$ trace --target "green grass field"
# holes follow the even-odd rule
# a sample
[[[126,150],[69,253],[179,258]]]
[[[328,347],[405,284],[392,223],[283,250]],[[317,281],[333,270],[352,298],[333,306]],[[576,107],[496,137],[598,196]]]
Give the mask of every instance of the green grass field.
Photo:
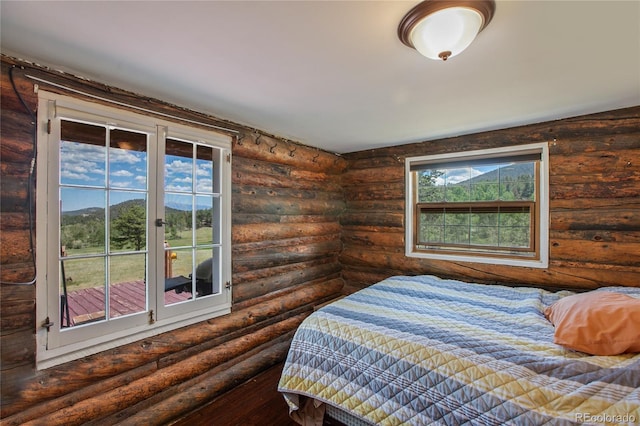
[[[103,286],[106,281],[106,268],[104,256],[80,259],[73,259],[73,256],[88,255],[104,252],[104,247],[86,247],[81,249],[66,250],[68,258],[63,263],[64,272],[67,282],[67,291],[72,291],[87,288]],[[110,280],[111,284],[145,279],[145,253],[116,255],[110,257]],[[177,248],[171,251],[176,254],[176,258],[172,261],[173,276],[191,274],[192,263],[191,230],[180,232],[179,238],[167,241],[171,248],[178,247],[188,247],[183,249]],[[197,244],[211,244],[212,228],[197,228],[196,237]],[[212,256],[211,249],[197,249],[196,264]]]

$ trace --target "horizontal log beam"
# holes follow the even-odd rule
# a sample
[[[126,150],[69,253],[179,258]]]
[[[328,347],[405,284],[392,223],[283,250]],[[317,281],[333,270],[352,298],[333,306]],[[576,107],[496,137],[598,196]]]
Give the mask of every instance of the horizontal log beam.
[[[361,246],[369,248],[376,247],[380,247],[386,250],[392,248],[395,252],[398,248],[404,250],[405,243],[404,240],[404,231],[400,229],[400,232],[377,232],[361,231],[348,229],[343,231],[342,238],[345,245],[352,245]]]
[[[600,230],[635,231],[640,230],[640,212],[637,210],[614,210],[604,211],[596,209],[592,210],[558,211],[551,211],[550,230]]]
[[[322,285],[324,290],[324,294],[320,295],[316,301],[315,304],[321,303],[334,298],[341,293],[344,283],[343,279],[336,274],[331,276],[323,277],[314,281],[304,283],[300,285],[292,287],[287,287],[283,289],[269,293],[253,298],[242,301],[235,304],[238,309],[244,309],[253,305],[278,298],[293,292],[298,292],[310,286],[318,285]]]
[[[336,234],[340,234],[340,225],[336,222],[324,222],[322,223],[294,223],[288,224],[276,223],[247,224],[237,225],[232,228],[232,240],[234,244],[239,244],[251,242],[279,240],[292,238]]]
[[[0,233],[0,258],[3,265],[8,264],[17,264],[22,263],[31,259],[31,239],[32,237],[28,229],[22,230],[13,230],[9,229]]]
[[[83,388],[97,381],[106,379],[190,347],[233,333],[233,332],[287,313],[305,305],[309,305],[333,292],[334,288],[328,288],[322,283],[301,287],[295,291],[273,300],[269,300],[231,313],[225,316],[202,322],[194,325],[129,344],[75,361],[34,373],[32,377],[16,377],[11,382],[7,382],[8,377],[3,374],[3,388],[7,390],[3,396],[0,416],[4,417],[43,402]]]
[[[575,135],[567,134],[561,142],[549,145],[550,153],[554,159],[557,156],[571,156],[583,153],[593,153],[605,151],[614,151],[640,148],[640,133],[637,128],[633,129],[628,129],[602,136],[598,136],[591,134],[587,134]],[[637,107],[622,111],[626,114],[627,111],[633,115],[634,112],[640,111]],[[624,120],[625,123],[632,123],[634,118]]]
[[[63,408],[37,419],[38,424],[57,425],[80,425],[86,422],[104,417],[125,409],[166,389],[202,374],[221,364],[237,357],[246,352],[296,328],[307,315],[299,315],[264,328],[250,335],[235,339],[174,364],[152,372],[148,375],[99,395],[86,395],[71,406]],[[8,424],[13,424],[8,418]]]
[[[293,188],[304,189],[316,189],[330,192],[334,191],[341,192],[340,175],[329,174],[321,171],[312,171],[300,169],[290,166],[236,156],[233,160],[232,184],[257,185],[271,187]]]
[[[403,199],[393,199],[391,200],[356,200],[348,201],[346,205],[347,211],[351,212],[360,211],[368,211],[366,210],[375,211],[404,212],[405,203]]]
[[[23,410],[12,416],[3,419],[3,425],[7,426],[14,425],[23,425],[30,421],[34,421],[59,410],[72,406],[77,402],[85,398],[97,395],[101,395],[139,379],[147,376],[158,369],[154,363],[149,363],[123,373],[114,377],[98,381],[92,384],[88,384],[85,388],[68,394],[62,397],[47,401],[46,403],[39,404]]]
[[[354,201],[390,200],[397,200],[404,199],[404,182],[393,182],[389,183],[380,183],[345,187],[345,198],[347,202]]]
[[[245,360],[238,362],[231,362],[221,365],[188,388],[182,389],[178,392],[172,392],[172,395],[151,407],[134,413],[117,423],[122,426],[155,425],[164,425],[176,420],[210,401],[227,391],[253,377],[270,367],[285,359],[290,345],[290,340],[274,345]]]
[[[549,172],[553,180],[565,175],[570,176],[587,176],[598,175],[602,176],[623,175],[636,175],[639,173],[637,165],[640,164],[640,146],[630,149],[626,149],[599,151],[580,153],[573,152],[569,155],[553,155]],[[640,133],[634,136],[640,140]]]
[[[280,139],[259,133],[242,133],[240,141],[234,144],[233,149],[234,156],[236,155],[247,158],[280,164],[290,165],[302,169],[312,171],[319,171],[332,174],[337,174],[341,172],[345,169],[347,162],[342,158],[330,153],[301,145],[284,141]]]
[[[340,265],[337,262],[333,263],[328,263],[310,267],[305,269],[292,271],[278,275],[253,281],[247,281],[239,284],[235,284],[233,290],[233,297],[234,303],[238,303],[248,299],[271,293],[301,284],[310,281],[312,281],[339,274],[340,270]]]
[[[312,200],[337,200],[342,201],[342,193],[336,190],[332,192],[328,191],[326,187],[322,187],[305,189],[281,187],[269,187],[262,185],[238,185],[233,186],[233,192],[234,196],[245,195],[263,197],[270,197],[276,199],[280,198],[287,199],[296,199],[301,201]]]
[[[370,185],[368,184],[379,182],[404,182],[404,163],[397,163],[396,165],[364,169],[348,169],[342,176],[342,181],[345,186],[353,186],[363,184]]]
[[[340,219],[341,226],[366,226],[389,227],[404,229],[405,216],[405,212],[388,212],[366,211],[360,211],[356,212],[349,212],[342,215]]]
[[[585,262],[582,269],[578,267],[579,263],[573,262],[574,268],[564,271],[563,266],[567,263],[551,260],[549,268],[542,273],[538,270],[533,268],[514,268],[509,266],[495,265],[488,267],[483,264],[460,262],[451,262],[427,259],[407,257],[402,253],[389,253],[382,250],[375,250],[365,251],[355,247],[345,247],[340,256],[341,264],[346,265],[373,267],[385,270],[398,270],[408,274],[430,274],[484,283],[515,284],[519,283],[535,286],[541,286],[561,288],[595,288],[603,286],[614,286],[618,285],[636,287],[640,286],[640,268],[633,266],[616,266],[589,263]],[[629,272],[621,273],[625,269]]]
[[[338,215],[344,211],[345,205],[344,201],[340,200],[325,200],[303,199],[288,197],[276,197],[245,194],[236,194],[232,199],[232,208],[233,212],[286,215]]]
[[[550,241],[550,257],[555,260],[570,260],[579,259],[584,262],[593,263],[598,263],[608,265],[631,266],[640,265],[640,251],[638,242],[623,242],[597,241],[575,240],[552,238]]]
[[[637,181],[600,182],[592,181],[587,183],[569,184],[555,184],[551,182],[549,190],[549,197],[552,199],[558,199],[569,200],[575,198],[585,199],[590,197],[597,198],[603,198],[608,197],[613,199],[618,198],[636,198],[640,197],[640,186]]]
[[[311,260],[297,263],[289,264],[266,268],[258,269],[253,269],[242,272],[233,273],[233,281],[234,285],[243,284],[241,283],[264,279],[296,271],[307,269],[316,266],[332,264],[337,268],[340,266],[334,258],[330,257],[326,257],[324,258]]]
[[[259,269],[307,261],[335,256],[339,253],[342,247],[339,236],[323,236],[299,238],[294,238],[286,240],[279,240],[274,242],[268,241],[254,243],[238,244],[233,248],[233,272],[244,272],[253,269]]]

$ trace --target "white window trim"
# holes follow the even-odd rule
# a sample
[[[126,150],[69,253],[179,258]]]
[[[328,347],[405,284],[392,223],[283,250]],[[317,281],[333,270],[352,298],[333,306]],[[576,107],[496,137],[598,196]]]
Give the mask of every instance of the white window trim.
[[[39,148],[45,147],[49,142],[48,121],[55,118],[56,107],[74,111],[74,115],[90,117],[94,122],[100,117],[112,119],[119,124],[135,129],[145,129],[156,136],[185,137],[195,140],[206,140],[221,150],[221,172],[220,196],[222,200],[221,223],[221,248],[223,261],[221,267],[221,294],[214,296],[216,302],[208,301],[209,297],[190,302],[188,307],[178,305],[154,309],[156,316],[153,325],[146,321],[133,321],[130,327],[112,332],[105,336],[91,337],[82,342],[68,344],[52,349],[47,348],[48,332],[44,325],[49,316],[54,324],[60,322],[59,313],[48,312],[48,301],[50,287],[55,287],[56,296],[59,286],[57,275],[52,279],[53,285],[49,287],[47,278],[57,266],[51,269],[51,262],[57,263],[59,249],[57,240],[50,238],[50,227],[56,227],[58,223],[49,223],[48,206],[53,203],[55,210],[58,205],[58,181],[50,177],[58,175],[58,162],[50,158],[45,149],[38,149],[37,168],[38,183],[36,190],[37,201],[36,232],[37,241],[36,336],[37,345],[36,362],[38,369],[43,369],[152,336],[219,316],[230,313],[232,300],[231,286],[225,287],[225,283],[231,283],[231,156],[232,140],[230,136],[128,111],[39,90],[38,95],[38,122],[37,143]],[[149,245],[158,250],[162,249],[161,229],[149,229]],[[158,265],[155,271],[149,270],[149,282],[156,282],[155,276],[159,276],[163,266]],[[158,213],[150,202],[150,216]],[[149,198],[155,198],[155,192],[150,191]],[[150,290],[149,294],[152,298],[156,291]],[[127,321],[127,317],[115,321]],[[156,219],[151,217],[150,222]]]
[[[406,220],[405,233],[405,255],[409,257],[450,261],[457,261],[494,264],[521,267],[548,268],[549,260],[549,161],[548,142],[481,150],[467,151],[426,156],[410,157],[405,158],[405,216]],[[413,238],[415,220],[414,181],[411,177],[411,164],[423,164],[431,162],[455,161],[488,158],[509,155],[518,155],[539,152],[541,156],[540,167],[540,183],[538,204],[540,225],[536,243],[540,248],[539,259],[514,258],[488,255],[478,255],[429,253],[415,250]]]

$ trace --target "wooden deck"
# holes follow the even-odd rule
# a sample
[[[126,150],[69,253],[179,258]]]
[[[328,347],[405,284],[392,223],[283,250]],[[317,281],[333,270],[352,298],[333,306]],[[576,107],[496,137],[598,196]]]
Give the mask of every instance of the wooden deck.
[[[69,315],[75,325],[92,321],[103,319],[105,315],[105,290],[103,286],[72,291],[68,293]],[[119,283],[115,284],[110,287],[110,301],[109,305],[111,318],[123,316],[138,312],[142,312],[146,310],[146,299],[145,282],[141,280],[129,282]],[[181,302],[187,300],[191,297],[191,293],[185,292],[179,294],[172,290],[164,293],[164,297],[165,305]]]

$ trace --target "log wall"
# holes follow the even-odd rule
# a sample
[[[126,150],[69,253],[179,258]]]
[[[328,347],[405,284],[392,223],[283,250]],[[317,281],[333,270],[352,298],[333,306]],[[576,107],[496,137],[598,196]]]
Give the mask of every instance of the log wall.
[[[348,293],[395,274],[436,274],[447,277],[493,283],[590,288],[606,285],[640,286],[640,107],[460,137],[353,153],[342,157],[265,134],[266,133],[3,56],[1,78],[0,199],[0,364],[2,400],[0,415],[3,424],[106,424],[125,423],[166,424],[283,359],[294,329],[316,306],[343,293]],[[29,175],[33,153],[33,120],[15,95],[9,77],[10,72],[29,109],[35,111],[34,81],[24,75],[33,75],[95,95],[200,122],[221,126],[239,132],[233,144],[232,180],[233,304],[231,314],[41,371],[35,369],[35,288],[31,246],[34,218],[30,216]],[[548,269],[512,268],[502,266],[408,258],[404,256],[404,157],[539,142],[550,141],[551,196],[550,265]],[[46,90],[65,93],[55,87],[39,83]]]
[[[544,123],[388,148],[357,152],[345,155],[350,165],[342,176],[347,210],[341,219],[344,248],[340,258],[348,293],[395,274],[434,274],[451,278],[489,283],[528,284],[545,287],[590,288],[613,285],[640,286],[640,107],[625,109]],[[404,257],[404,158],[415,156],[518,145],[545,141],[549,142],[550,154],[550,264],[548,269],[518,268],[488,264],[439,261]]]
[[[345,207],[339,178],[347,163],[338,156],[290,141],[279,139],[259,131],[30,64],[3,57],[1,83],[1,131],[0,280],[1,327],[0,332],[2,425],[24,424],[167,424],[284,359],[294,329],[316,306],[338,296],[343,286],[339,256],[341,245],[339,216]],[[231,314],[160,335],[41,371],[35,367],[35,286],[31,242],[35,219],[30,217],[29,172],[33,155],[33,120],[14,92],[9,74],[30,110],[35,111],[37,100],[33,83],[49,91],[67,94],[64,90],[26,77],[31,75],[87,93],[155,111],[230,129],[234,138],[232,170],[232,236],[233,302]]]

